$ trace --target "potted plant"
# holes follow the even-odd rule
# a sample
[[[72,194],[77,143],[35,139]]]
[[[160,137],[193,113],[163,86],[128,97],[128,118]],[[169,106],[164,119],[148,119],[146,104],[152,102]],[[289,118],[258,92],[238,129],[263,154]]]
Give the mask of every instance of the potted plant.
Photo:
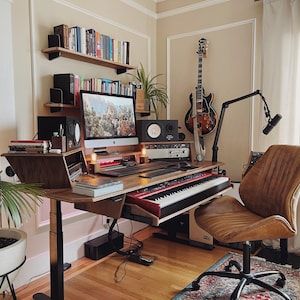
[[[137,70],[137,75],[131,74],[129,74],[135,78],[135,79],[139,81],[144,92],[144,99],[149,102],[150,107],[152,107],[154,111],[157,120],[158,118],[158,114],[159,110],[158,107],[159,105],[164,107],[165,109],[168,102],[168,97],[165,86],[161,84],[156,82],[157,78],[163,74],[159,74],[157,75],[152,77],[150,74],[146,74],[145,70],[142,64],[140,64],[140,68],[138,69]]]
[[[18,267],[22,265],[25,261],[26,240],[27,234],[23,231],[16,228],[22,225],[23,221],[35,211],[35,204],[40,204],[41,200],[40,195],[42,195],[41,189],[37,185],[31,184],[15,184],[10,182],[2,181],[0,180],[0,263],[0,294],[9,287],[15,300],[16,298],[12,283],[18,272]],[[4,228],[4,224],[6,224],[7,228]]]

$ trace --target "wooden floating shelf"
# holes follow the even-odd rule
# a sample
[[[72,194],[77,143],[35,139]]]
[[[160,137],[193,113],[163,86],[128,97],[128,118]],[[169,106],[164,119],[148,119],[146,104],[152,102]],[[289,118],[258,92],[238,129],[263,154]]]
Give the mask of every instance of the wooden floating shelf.
[[[66,108],[75,109],[79,109],[79,108],[75,106],[70,104],[58,103],[49,102],[44,104],[45,107],[54,108]]]
[[[149,113],[150,115],[150,111],[146,110],[136,110],[136,113]]]
[[[60,56],[68,58],[85,62],[111,68],[116,69],[118,75],[119,74],[123,73],[130,69],[135,69],[136,67],[130,65],[124,64],[119,63],[108,60],[98,58],[98,57],[93,56],[84,54],[60,47],[53,47],[42,50],[42,53],[48,54],[49,61]]]
[[[78,110],[80,108],[78,107],[70,104],[58,103],[48,102],[44,104],[45,107],[50,108],[62,108]],[[140,111],[134,111],[137,113],[143,113],[141,114],[151,113],[148,111],[142,111],[138,110]]]

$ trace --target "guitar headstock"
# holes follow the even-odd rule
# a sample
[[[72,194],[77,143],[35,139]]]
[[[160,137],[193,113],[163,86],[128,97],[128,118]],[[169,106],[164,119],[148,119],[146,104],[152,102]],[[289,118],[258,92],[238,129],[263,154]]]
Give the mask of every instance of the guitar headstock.
[[[208,39],[202,38],[199,41],[199,47],[197,52],[198,54],[202,54],[205,58],[206,57],[208,48],[208,43],[210,43],[206,40]]]

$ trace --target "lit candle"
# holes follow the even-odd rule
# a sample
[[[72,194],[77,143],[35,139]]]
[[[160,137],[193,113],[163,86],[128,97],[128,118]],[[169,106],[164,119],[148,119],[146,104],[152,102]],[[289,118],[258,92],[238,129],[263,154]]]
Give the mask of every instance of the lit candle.
[[[96,153],[92,153],[91,156],[91,160],[92,162],[96,162],[97,158],[97,154]]]

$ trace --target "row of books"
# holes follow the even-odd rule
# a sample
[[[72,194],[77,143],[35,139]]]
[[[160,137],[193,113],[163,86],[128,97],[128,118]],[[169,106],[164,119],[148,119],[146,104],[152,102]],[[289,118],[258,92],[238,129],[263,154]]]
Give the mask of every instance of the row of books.
[[[81,175],[76,179],[75,183],[72,188],[72,192],[75,193],[89,196],[94,197],[98,197],[106,194],[111,193],[118,191],[123,190],[123,182],[120,180],[115,179],[111,178],[95,176],[91,175]]]
[[[74,74],[70,74],[74,80],[74,85],[72,85],[71,89],[74,89],[75,106],[79,106],[80,100],[80,90],[99,92],[103,93],[119,95],[130,96],[134,96],[136,85],[132,83],[125,84],[118,80],[113,80],[101,78],[95,78],[85,79],[78,75]],[[58,76],[59,74],[54,75]]]
[[[135,88],[135,85],[131,83],[125,84],[124,85],[121,81],[115,80],[104,79],[98,78],[93,78],[89,79],[84,79],[82,83],[82,90],[92,91],[105,93],[112,94],[128,96],[133,96]]]
[[[119,63],[125,64],[129,64],[129,56],[130,42],[126,41],[121,41],[104,34],[101,34],[93,29],[87,29],[83,27],[78,26],[68,27],[68,25],[62,24],[54,27],[54,34],[58,34],[60,37],[60,42],[62,47],[78,52],[89,55]]]
[[[50,147],[49,141],[43,140],[11,140],[8,147],[10,152],[17,152],[36,153],[47,153]]]

